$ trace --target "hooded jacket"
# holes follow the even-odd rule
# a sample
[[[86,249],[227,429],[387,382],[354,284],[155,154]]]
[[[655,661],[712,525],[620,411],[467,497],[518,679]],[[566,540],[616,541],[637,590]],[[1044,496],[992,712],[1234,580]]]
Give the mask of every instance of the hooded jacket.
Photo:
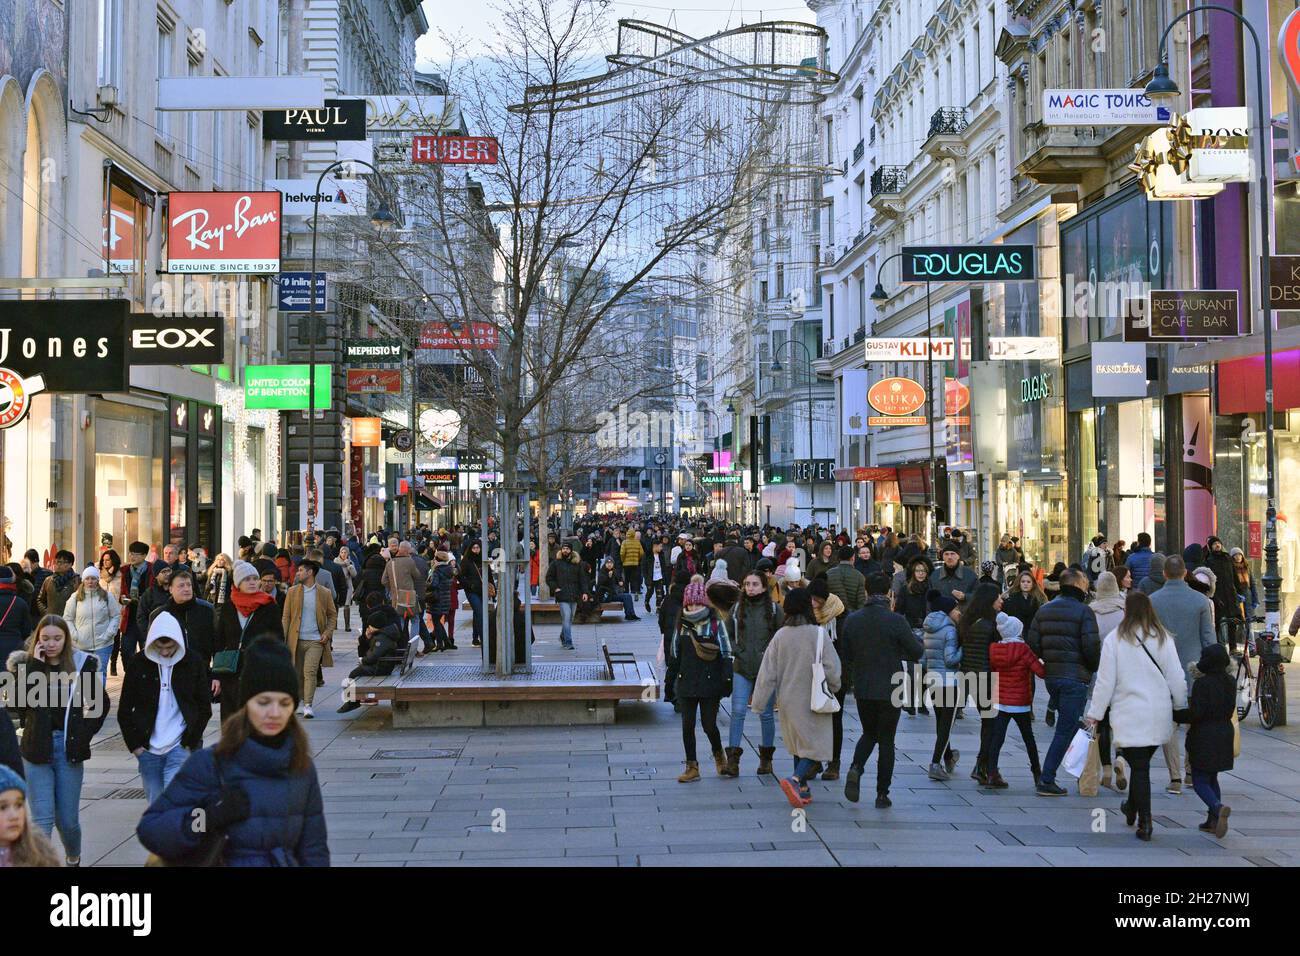
[[[447,561],[434,567],[430,575],[428,586],[425,593],[426,610],[436,618],[450,613],[452,584],[455,576],[451,563]]]
[[[73,657],[76,680],[64,683],[47,676],[58,672],[56,667],[29,656],[25,649],[11,653],[6,666],[21,686],[28,686],[28,680],[38,674],[42,675],[41,683],[49,682],[47,686],[68,687],[73,689],[64,700],[47,701],[47,706],[18,707],[16,701],[9,708],[18,715],[23,732],[21,746],[22,757],[31,763],[45,765],[53,760],[53,732],[59,730],[65,734],[65,753],[70,762],[80,763],[91,757],[91,741],[107,719],[111,704],[96,655],[74,650]]]
[[[212,604],[196,597],[182,604],[169,597],[168,602],[150,614],[150,626],[163,613],[171,614],[179,623],[185,638],[186,654],[197,663],[202,662],[205,669],[209,667],[216,648],[216,633],[218,613]]]
[[[1225,550],[1217,551],[1209,550],[1205,558],[1205,566],[1214,573],[1215,586],[1212,599],[1216,607],[1216,619],[1238,618],[1242,616],[1241,609],[1236,590],[1236,578],[1230,554]]]
[[[160,611],[151,622],[143,653],[134,655],[127,664],[119,704],[118,721],[127,749],[132,752],[142,747],[154,754],[166,754],[178,744],[188,750],[196,750],[202,746],[203,733],[211,717],[211,699],[207,681],[208,663],[187,650],[185,634],[177,618],[167,611]],[[181,646],[169,660],[158,653],[155,645],[160,637],[169,637]]]
[[[999,641],[988,646],[988,652],[991,669],[997,676],[997,703],[1008,706],[1032,706],[1034,690],[1034,675],[1044,679],[1047,672],[1039,659],[1020,636],[1009,637],[1005,636]]]
[[[957,686],[962,654],[955,623],[948,614],[941,611],[932,611],[924,618],[923,627],[924,660],[927,672],[936,676],[932,679],[947,687]]]
[[[576,552],[571,552],[567,561],[559,558],[548,566],[546,578],[548,587],[558,603],[577,603],[583,593],[590,594],[592,589],[580,557]]]
[[[784,623],[784,612],[766,591],[755,599],[743,594],[733,614],[734,652],[734,670],[751,681],[756,680],[763,656],[772,638]],[[768,610],[772,611],[771,624],[768,623]]]
[[[1129,566],[1136,584],[1135,586],[1149,596],[1159,590],[1165,584],[1164,569],[1165,556],[1161,553],[1152,553],[1147,563],[1148,570],[1145,577],[1138,579],[1138,572],[1131,563]],[[1130,554],[1130,562],[1133,556],[1135,552]]]

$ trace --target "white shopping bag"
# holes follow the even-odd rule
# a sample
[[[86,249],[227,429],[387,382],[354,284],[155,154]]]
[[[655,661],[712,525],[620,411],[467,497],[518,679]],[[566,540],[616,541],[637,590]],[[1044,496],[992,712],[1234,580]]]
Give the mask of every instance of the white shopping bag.
[[[1073,738],[1059,766],[1072,776],[1079,777],[1083,774],[1087,762],[1089,747],[1093,737],[1085,728],[1080,728]]]

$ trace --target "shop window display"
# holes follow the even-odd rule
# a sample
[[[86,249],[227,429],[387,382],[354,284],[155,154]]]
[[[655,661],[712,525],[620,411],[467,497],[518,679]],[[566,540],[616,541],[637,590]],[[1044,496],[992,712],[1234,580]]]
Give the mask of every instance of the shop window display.
[[[131,541],[140,540],[155,544],[162,538],[162,460],[164,417],[160,412],[95,399],[92,405],[95,455],[95,512],[97,533],[111,533],[120,553]]]

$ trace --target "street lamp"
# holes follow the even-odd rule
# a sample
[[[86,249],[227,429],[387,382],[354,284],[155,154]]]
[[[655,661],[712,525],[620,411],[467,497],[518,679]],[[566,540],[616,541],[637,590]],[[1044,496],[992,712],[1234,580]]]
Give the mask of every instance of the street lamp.
[[[773,360],[770,367],[772,373],[780,373],[784,370],[779,360],[779,352],[786,346],[798,346],[804,351],[809,371],[807,382],[807,399],[809,407],[808,418],[808,453],[810,466],[809,499],[810,525],[814,523],[815,514],[814,507],[814,491],[811,475],[812,462],[814,458],[813,433],[814,404],[813,391],[813,384],[814,372],[811,351],[805,343],[793,338],[788,338],[773,350]]]
[[[1265,590],[1266,629],[1275,636],[1280,634],[1280,580],[1276,528],[1276,481],[1275,466],[1272,319],[1268,299],[1271,277],[1271,205],[1273,197],[1269,177],[1271,158],[1270,115],[1264,79],[1262,46],[1254,26],[1236,10],[1219,4],[1205,4],[1190,8],[1174,17],[1164,29],[1158,45],[1159,62],[1145,91],[1152,100],[1170,100],[1180,95],[1179,87],[1169,74],[1166,42],[1173,27],[1187,16],[1204,11],[1214,11],[1227,14],[1239,21],[1250,35],[1254,45],[1259,130],[1256,138],[1259,182],[1261,256],[1258,288],[1264,336],[1264,373],[1267,491],[1265,570],[1262,580]]]
[[[938,560],[937,541],[938,528],[936,494],[936,460],[933,425],[933,367],[931,301],[930,281],[926,280],[926,423],[929,445],[929,459],[928,492],[931,529],[928,538],[928,556],[932,565],[936,565]],[[887,257],[877,268],[877,280],[870,297],[873,302],[881,303],[890,297],[878,278],[884,266],[891,261],[902,257],[903,253],[899,252]]]
[[[309,404],[308,419],[307,493],[309,497],[307,537],[313,537],[321,490],[316,486],[314,469],[315,459],[315,384],[316,350],[318,334],[318,304],[316,276],[318,245],[318,227],[320,190],[324,179],[332,170],[355,163],[369,169],[383,186],[383,177],[372,164],[359,160],[335,161],[324,168],[319,175],[313,196],[312,233],[312,252],[309,279],[311,290],[311,304],[308,322],[310,330],[307,392]],[[372,223],[378,231],[386,231],[396,221],[381,192],[379,205],[372,217]]]

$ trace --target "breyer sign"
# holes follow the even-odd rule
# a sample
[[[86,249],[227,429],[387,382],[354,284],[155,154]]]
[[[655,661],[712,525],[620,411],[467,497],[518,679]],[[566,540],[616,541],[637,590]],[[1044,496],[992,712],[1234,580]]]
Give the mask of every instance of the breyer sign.
[[[253,192],[172,192],[168,196],[167,272],[196,274],[213,273],[235,273],[258,274],[279,272],[281,245],[281,194],[277,191]]]

